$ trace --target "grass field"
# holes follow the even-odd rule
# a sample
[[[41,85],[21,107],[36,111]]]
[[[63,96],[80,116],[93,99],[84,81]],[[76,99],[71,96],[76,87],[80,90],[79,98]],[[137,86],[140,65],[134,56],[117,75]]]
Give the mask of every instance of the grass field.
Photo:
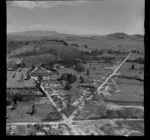
[[[30,87],[34,87],[35,86],[35,82],[31,79],[27,80],[22,80],[21,82],[21,76],[23,73],[24,77],[29,70],[29,68],[23,68],[23,70],[22,68],[20,72],[19,69],[16,71],[7,71],[7,88],[17,88]]]
[[[53,121],[62,119],[60,115],[54,107],[50,104],[35,104],[36,112],[36,113],[31,116],[29,113],[31,112],[32,107],[33,103],[38,101],[39,99],[40,98],[33,100],[32,100],[25,102],[19,102],[16,109],[14,110],[10,110],[12,109],[7,108],[7,115],[9,116],[7,120],[7,122],[37,122],[46,121],[46,119],[48,115],[53,119],[51,120]],[[52,116],[49,115],[50,114],[51,112]]]

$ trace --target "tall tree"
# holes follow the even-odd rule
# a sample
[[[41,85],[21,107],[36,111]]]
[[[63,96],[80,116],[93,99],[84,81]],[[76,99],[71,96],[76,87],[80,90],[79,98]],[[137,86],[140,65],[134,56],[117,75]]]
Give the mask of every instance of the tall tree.
[[[84,79],[81,75],[80,77],[80,83],[84,83],[85,80]]]
[[[89,68],[87,71],[87,75],[89,75]]]
[[[36,112],[35,104],[33,104],[32,107],[31,111],[31,115],[35,114]]]
[[[135,65],[133,64],[131,67],[132,71],[133,70],[135,69]]]
[[[22,72],[21,75],[20,80],[23,81],[24,80],[24,76]]]

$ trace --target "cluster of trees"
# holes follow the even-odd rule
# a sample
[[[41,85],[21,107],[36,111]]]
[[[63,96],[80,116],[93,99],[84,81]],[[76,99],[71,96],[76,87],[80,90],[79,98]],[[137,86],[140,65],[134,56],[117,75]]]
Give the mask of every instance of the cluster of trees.
[[[109,56],[105,57],[107,56],[103,56],[99,58],[99,60],[104,62],[105,63],[113,63],[111,62],[115,60],[115,57],[110,57],[112,56],[107,57]]]
[[[55,59],[51,61],[46,63],[42,63],[41,66],[42,67],[48,69],[52,69],[55,63],[56,65],[56,63],[64,66],[67,68],[72,67],[75,65],[78,67],[77,70],[79,68],[80,70],[79,66],[80,67],[79,65],[81,64],[78,65],[79,62],[80,64],[79,60],[73,57],[67,55],[65,56],[61,59]]]
[[[67,73],[63,73],[60,78],[59,80],[64,80],[71,84],[77,81],[77,78],[75,74]]]
[[[11,105],[13,102],[16,106],[18,102],[23,101],[28,101],[34,98],[35,98],[36,94],[35,91],[37,90],[34,88],[30,89],[32,88],[27,88],[26,86],[26,88],[18,90],[12,90],[14,89],[7,90],[6,103],[6,105]]]
[[[52,48],[48,49],[42,49],[38,50],[34,49],[35,50],[30,50],[20,53],[14,56],[18,57],[22,57],[31,56],[43,54],[47,54],[48,53],[53,55],[57,55],[57,53],[56,49]]]
[[[92,51],[88,54],[94,56],[101,55],[105,53],[112,54],[117,54],[118,55],[128,53],[120,50],[113,50],[111,49],[105,50],[104,49],[100,50],[96,49]]]
[[[53,61],[45,63],[42,63],[40,66],[48,70],[52,69],[55,63],[57,63],[56,60],[53,60]]]
[[[131,52],[133,53],[140,54],[141,52],[137,50],[132,50]]]
[[[72,87],[70,83],[67,81],[66,86],[65,84],[64,90],[65,90],[69,91]]]
[[[10,39],[8,37],[7,44],[7,52],[9,53],[14,50],[23,47],[21,46],[30,45],[44,45],[42,44],[46,45],[54,43],[52,44],[61,44],[67,46],[68,46],[68,43],[63,40],[53,39],[42,39],[42,38],[34,40],[24,39],[23,41],[22,39],[16,40],[15,38],[13,39],[14,38]]]
[[[109,54],[114,54],[119,55],[127,53],[125,52],[120,50],[116,50],[108,49],[107,52]]]
[[[77,76],[75,74],[67,73],[63,73],[59,79],[57,80],[62,80],[66,81],[66,85],[64,86],[64,90],[68,90],[68,92],[71,88],[72,87],[71,84],[77,81]]]
[[[84,83],[85,81],[84,77],[82,76],[80,76],[80,83]]]
[[[79,72],[84,72],[85,70],[85,68],[83,64],[81,63],[77,63],[76,65],[75,63],[75,68],[74,69]]]
[[[68,68],[69,67],[71,67],[78,64],[79,62],[77,59],[69,57],[66,56],[65,58],[57,61],[56,63],[63,65]]]
[[[142,57],[138,57],[140,58],[137,58],[133,60],[127,60],[127,62],[135,63],[144,64],[144,58]]]
[[[11,94],[13,95],[7,95],[6,102],[6,104],[7,106],[12,104],[13,103],[15,105],[19,104],[17,103],[23,101],[28,101],[36,97],[32,95],[15,94]]]

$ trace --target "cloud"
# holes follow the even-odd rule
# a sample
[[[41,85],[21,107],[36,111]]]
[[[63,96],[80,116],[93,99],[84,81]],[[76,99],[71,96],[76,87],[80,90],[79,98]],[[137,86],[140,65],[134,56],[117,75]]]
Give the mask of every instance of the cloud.
[[[87,2],[86,0],[77,0],[75,1],[14,1],[12,2],[12,6],[16,6],[24,8],[33,9],[38,7],[45,8],[49,8],[53,7],[57,5],[63,4],[67,5],[71,5],[79,3],[81,4]]]

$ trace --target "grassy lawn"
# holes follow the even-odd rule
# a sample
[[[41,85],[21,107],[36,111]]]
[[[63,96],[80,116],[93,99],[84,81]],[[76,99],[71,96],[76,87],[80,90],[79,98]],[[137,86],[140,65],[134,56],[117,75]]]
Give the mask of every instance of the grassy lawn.
[[[61,116],[60,115],[54,107],[50,104],[35,104],[36,113],[31,116],[29,113],[31,110],[33,104],[35,100],[31,100],[27,102],[19,102],[16,109],[14,110],[8,109],[7,107],[7,113],[9,116],[7,120],[7,122],[33,122],[31,121],[35,122],[42,121],[46,118],[49,113],[53,113],[51,114],[55,115],[55,120],[57,120],[61,119]]]
[[[138,102],[143,102],[144,98],[144,92],[143,87],[142,85],[138,85],[124,84],[120,84],[118,89],[122,90],[121,91],[117,93],[112,94],[111,96],[107,96],[107,99],[110,100],[124,101],[135,102],[133,101]]]
[[[103,115],[106,109],[106,107],[102,105],[98,105],[90,103],[91,102],[86,101],[85,104],[84,108],[83,108],[75,118],[75,120],[91,119],[99,119],[101,115]]]

